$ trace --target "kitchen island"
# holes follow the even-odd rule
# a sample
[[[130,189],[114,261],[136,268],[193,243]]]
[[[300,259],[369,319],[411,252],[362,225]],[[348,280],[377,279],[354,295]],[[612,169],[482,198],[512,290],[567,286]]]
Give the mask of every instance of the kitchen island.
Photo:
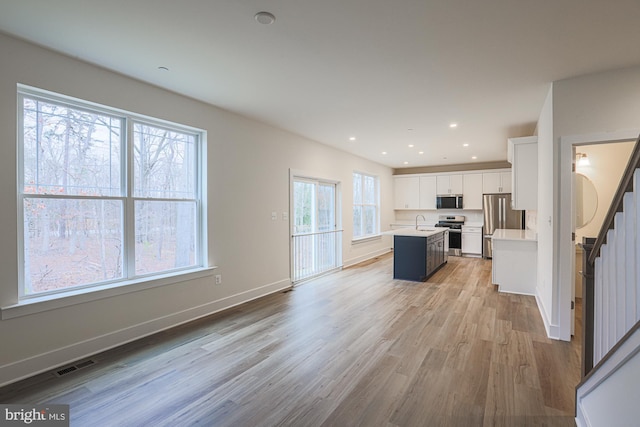
[[[448,228],[404,228],[389,231],[385,233],[394,235],[394,268],[393,275],[394,279],[417,281],[425,281],[447,262],[448,256]]]

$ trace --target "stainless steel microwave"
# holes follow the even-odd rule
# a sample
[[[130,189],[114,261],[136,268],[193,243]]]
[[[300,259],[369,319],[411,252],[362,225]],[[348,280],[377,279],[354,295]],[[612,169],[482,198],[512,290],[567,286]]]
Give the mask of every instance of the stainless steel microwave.
[[[463,209],[463,195],[440,195],[436,197],[436,209]]]

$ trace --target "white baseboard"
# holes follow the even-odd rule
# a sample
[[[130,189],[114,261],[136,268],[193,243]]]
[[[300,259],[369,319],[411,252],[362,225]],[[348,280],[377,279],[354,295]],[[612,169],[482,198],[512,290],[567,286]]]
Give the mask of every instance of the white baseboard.
[[[548,338],[553,339],[559,340],[559,326],[552,324],[548,317],[545,307],[539,295],[538,289],[536,289],[535,297],[538,308],[541,315]]]
[[[504,290],[500,289],[500,287],[498,284],[498,292],[506,294],[518,295],[531,296],[537,297],[535,293],[519,292],[508,290]]]
[[[0,387],[53,369],[139,339],[230,308],[267,295],[292,287],[291,280],[287,278],[282,280],[185,310],[167,315],[122,329],[95,337],[25,359],[0,366]]]
[[[383,248],[354,258],[347,260],[343,260],[343,268],[349,267],[357,264],[391,252],[391,248]]]

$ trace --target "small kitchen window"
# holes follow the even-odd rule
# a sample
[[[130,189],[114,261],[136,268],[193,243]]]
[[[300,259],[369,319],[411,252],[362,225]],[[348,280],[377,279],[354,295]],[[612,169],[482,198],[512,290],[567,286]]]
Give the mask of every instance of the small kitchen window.
[[[353,239],[358,240],[379,235],[379,213],[380,209],[379,204],[379,178],[375,176],[359,172],[353,172]]]

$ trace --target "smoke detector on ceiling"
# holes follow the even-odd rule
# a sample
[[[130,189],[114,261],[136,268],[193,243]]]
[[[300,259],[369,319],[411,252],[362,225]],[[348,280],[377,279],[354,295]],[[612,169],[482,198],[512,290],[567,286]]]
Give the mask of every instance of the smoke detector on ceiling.
[[[276,19],[274,15],[268,12],[262,11],[263,12],[258,12],[255,16],[256,21],[260,23],[265,25],[269,25],[273,23]]]

